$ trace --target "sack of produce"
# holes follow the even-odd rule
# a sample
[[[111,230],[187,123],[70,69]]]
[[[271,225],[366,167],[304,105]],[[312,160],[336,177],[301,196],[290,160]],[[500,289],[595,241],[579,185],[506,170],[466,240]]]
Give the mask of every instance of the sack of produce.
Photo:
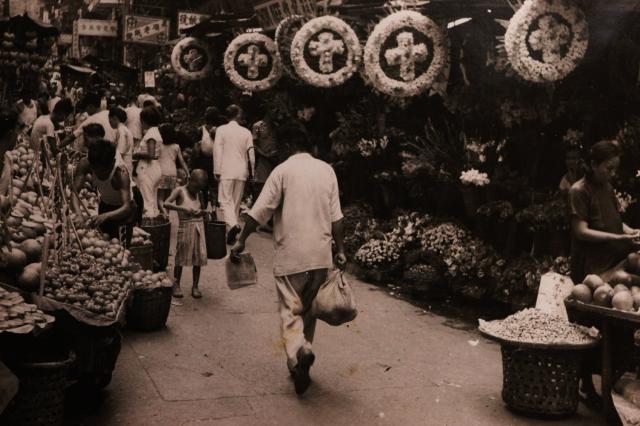
[[[355,319],[358,313],[354,295],[352,289],[341,270],[337,270],[330,273],[325,282],[321,286],[312,304],[311,311],[313,316],[331,325],[336,326],[349,322]]]

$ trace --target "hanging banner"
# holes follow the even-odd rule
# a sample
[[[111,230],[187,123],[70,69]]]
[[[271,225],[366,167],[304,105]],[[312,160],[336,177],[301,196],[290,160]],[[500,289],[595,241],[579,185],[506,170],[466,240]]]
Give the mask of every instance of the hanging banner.
[[[71,58],[76,58],[76,59],[80,58],[80,48],[79,41],[78,26],[78,22],[76,19],[73,23],[72,43],[70,55]]]
[[[180,11],[178,13],[178,33],[185,29],[192,27],[198,24],[203,21],[207,20],[211,15],[199,13]]]
[[[104,37],[117,37],[117,22],[115,21],[89,19],[78,19],[78,34],[81,36]]]
[[[264,30],[272,30],[276,28],[281,21],[287,17],[294,15],[312,16],[316,16],[317,7],[316,2],[312,0],[272,0],[260,3],[254,6],[254,11],[261,26]]]
[[[155,88],[156,85],[155,80],[155,72],[153,71],[144,71],[144,86],[147,88]]]
[[[160,45],[165,43],[168,39],[169,27],[169,21],[165,19],[157,17],[152,17],[128,15],[125,18],[124,42]]]

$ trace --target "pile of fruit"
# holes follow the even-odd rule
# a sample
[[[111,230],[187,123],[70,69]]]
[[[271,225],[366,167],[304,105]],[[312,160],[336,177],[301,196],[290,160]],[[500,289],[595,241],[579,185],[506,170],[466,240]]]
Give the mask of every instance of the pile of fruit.
[[[115,266],[115,255],[106,260],[106,255],[109,251],[103,253],[99,259],[86,252],[82,254],[78,248],[73,248],[67,252],[61,255],[57,264],[53,257],[49,261],[46,273],[45,296],[60,302],[83,308],[95,314],[101,314],[111,318],[115,317],[130,288],[130,272],[122,268]]]
[[[151,271],[147,270],[145,271],[139,271],[135,273],[131,276],[134,288],[137,289],[151,289],[163,287],[173,287],[173,282],[168,276],[165,272],[154,273]]]
[[[0,287],[0,332],[5,331],[12,331],[28,325],[31,329],[35,326],[43,327],[53,322],[55,318],[48,315],[37,309],[35,305],[25,303],[24,299],[17,292],[9,292]],[[30,328],[25,331],[30,331]]]
[[[640,277],[636,274],[640,273],[640,254],[633,253],[628,256],[623,269],[616,271],[608,278],[608,283],[603,280],[599,275],[589,275],[585,277],[583,283],[575,285],[569,298],[580,302],[630,312],[638,312],[640,308]]]
[[[22,41],[20,45],[16,44],[16,34],[8,32],[3,34],[0,52],[0,66],[16,68],[22,71],[29,71],[38,72],[43,65],[47,62],[48,56],[36,53],[39,47],[37,33],[28,30],[25,34],[26,39]]]
[[[87,208],[90,212],[98,212],[99,200],[98,195],[93,191],[87,188],[82,188],[78,194],[80,198],[84,203]]]
[[[133,234],[131,242],[131,246],[135,247],[139,246],[143,246],[153,244],[150,238],[150,234],[138,227],[134,227]]]
[[[569,322],[559,316],[550,314],[534,308],[529,308],[518,312],[502,320],[498,320],[487,322],[479,319],[480,330],[490,335],[506,340],[525,343],[552,345],[562,344],[573,345],[587,344],[593,342],[593,337],[589,334],[589,330],[581,326]]]
[[[94,261],[107,267],[111,266],[125,268],[129,266],[129,253],[122,245],[118,239],[110,239],[109,234],[102,234],[96,229],[79,228],[77,231],[84,253],[94,257]],[[77,250],[79,249],[77,242],[71,243],[71,248]]]

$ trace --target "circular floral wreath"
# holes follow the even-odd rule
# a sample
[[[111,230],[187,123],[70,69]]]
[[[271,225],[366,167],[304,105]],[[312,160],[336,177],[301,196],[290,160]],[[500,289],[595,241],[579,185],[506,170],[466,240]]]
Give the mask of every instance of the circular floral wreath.
[[[246,33],[235,38],[226,49],[224,56],[224,69],[232,83],[240,89],[248,91],[260,91],[268,89],[274,86],[282,75],[282,67],[276,44],[271,38],[259,33]]]
[[[415,11],[399,11],[388,16],[378,23],[368,38],[364,51],[364,64],[366,79],[374,88],[383,93],[395,97],[408,97],[418,95],[433,85],[448,63],[449,57],[448,45],[443,31],[436,23],[427,17]],[[390,67],[399,68],[398,77],[390,75]],[[422,40],[415,40],[416,36]]]
[[[292,78],[297,78],[297,75],[291,61],[291,49],[292,39],[304,24],[305,18],[300,15],[293,15],[284,19],[277,27],[275,33],[275,40],[283,67],[284,71]]]
[[[333,16],[325,16],[313,19],[305,24],[295,35],[291,47],[291,61],[298,76],[304,81],[314,86],[327,88],[337,86],[343,83],[353,75],[357,70],[362,58],[362,49],[357,36],[351,27],[345,21]],[[344,65],[334,68],[334,58],[337,54],[344,59]],[[318,58],[317,70],[307,61],[306,55]]]
[[[205,77],[211,71],[212,65],[212,56],[206,44],[202,41],[192,37],[187,37],[176,44],[171,55],[171,63],[177,75],[182,78],[188,80],[199,80]]]
[[[505,35],[505,46],[510,63],[516,72],[526,80],[540,83],[560,80],[569,74],[578,64],[584,56],[588,45],[588,25],[582,10],[569,0],[527,0],[524,4],[514,15],[511,19]]]

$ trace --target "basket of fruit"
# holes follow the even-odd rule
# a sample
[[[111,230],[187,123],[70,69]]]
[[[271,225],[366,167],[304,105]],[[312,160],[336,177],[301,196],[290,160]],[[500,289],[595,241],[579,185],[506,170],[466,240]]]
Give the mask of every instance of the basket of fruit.
[[[154,252],[154,248],[150,238],[150,234],[139,228],[135,227],[133,231],[133,235],[129,249],[133,261],[139,264],[143,270],[149,270],[153,268]]]
[[[168,264],[171,229],[170,221],[166,218],[162,217],[149,219],[144,219],[141,228],[148,233],[153,244],[154,263],[158,270],[164,270]]]
[[[170,311],[172,296],[173,281],[164,273],[154,273],[149,270],[143,270],[134,273],[132,277],[134,284],[133,299],[127,311],[127,320],[130,328],[141,331],[151,331],[159,329],[165,326]]]
[[[500,343],[503,363],[503,381],[502,398],[511,410],[527,416],[552,418],[570,416],[576,412],[579,400],[578,388],[582,361],[585,351],[597,345],[598,341],[596,331],[569,322],[559,316],[547,313],[537,309],[529,308],[503,319],[489,322],[480,320],[479,331],[485,336]]]
[[[36,361],[30,362],[23,360],[16,362],[8,362],[10,368],[19,380],[19,390],[0,418],[0,424],[20,426],[51,426],[63,424],[65,394],[68,383],[67,376],[69,368],[76,358],[72,352],[57,359],[45,361]]]

